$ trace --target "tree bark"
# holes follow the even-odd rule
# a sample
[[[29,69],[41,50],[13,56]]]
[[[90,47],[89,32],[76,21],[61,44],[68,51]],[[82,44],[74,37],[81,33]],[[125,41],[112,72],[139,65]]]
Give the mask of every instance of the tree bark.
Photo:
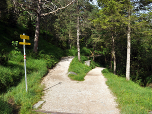
[[[111,50],[111,55],[110,64],[110,68],[112,71],[112,61],[113,57],[112,52]]]
[[[81,61],[80,56],[80,50],[79,37],[80,33],[79,22],[79,11],[78,0],[77,3],[77,15],[78,13],[77,20],[77,46],[78,56],[78,60]]]
[[[70,22],[69,33],[69,41],[68,42],[71,50],[71,39],[72,41],[71,34],[71,15],[68,17],[70,18]]]
[[[115,42],[114,37],[112,32],[112,59],[113,57],[114,67],[113,72],[116,76],[116,62],[115,49]]]
[[[71,28],[69,31],[69,39],[68,42],[71,50]]]
[[[17,4],[16,6],[16,0],[13,0],[14,8],[14,12],[16,15],[17,11],[17,7],[16,9]]]
[[[40,18],[41,12],[41,5],[40,7],[41,0],[39,0],[37,12],[36,25],[35,34],[34,43],[34,47],[33,51],[36,53],[37,53],[38,47],[38,41],[40,28],[40,20],[41,16]]]
[[[93,44],[93,62],[95,59],[95,55],[94,54],[95,48],[95,44]]]
[[[131,35],[130,37],[131,30],[130,23],[130,16],[131,14],[130,7],[129,5],[128,14],[128,24],[127,37],[127,54],[126,67],[126,80],[130,80],[130,59],[131,45],[131,41],[130,43],[131,39]]]

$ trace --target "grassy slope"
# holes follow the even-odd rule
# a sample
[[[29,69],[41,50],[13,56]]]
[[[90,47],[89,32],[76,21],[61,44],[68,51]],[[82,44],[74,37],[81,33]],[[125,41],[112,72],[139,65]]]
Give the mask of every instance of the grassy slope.
[[[33,43],[31,40],[27,42],[31,42],[32,44],[31,46],[26,46],[27,62],[27,75],[28,93],[26,93],[25,87],[24,70],[23,51],[22,46],[18,46],[18,51],[14,49],[12,45],[11,44],[12,41],[17,41],[15,40],[22,41],[19,37],[20,33],[21,35],[25,29],[23,28],[19,28],[13,29],[6,25],[0,24],[1,42],[0,46],[0,50],[5,49],[5,51],[4,56],[8,56],[9,60],[7,64],[5,65],[0,65],[0,87],[1,91],[0,96],[0,114],[9,114],[14,113],[18,110],[20,114],[34,114],[33,110],[32,112],[32,107],[35,103],[41,99],[42,93],[43,88],[40,83],[42,77],[48,72],[48,68],[50,68],[54,66],[60,59],[63,55],[64,54],[63,50],[51,44],[44,40],[43,39],[41,35],[40,37],[39,42],[39,52],[37,55],[33,54],[32,49]],[[10,34],[5,34],[8,33]]]
[[[152,110],[152,89],[148,88],[145,88],[141,87],[137,84],[131,81],[126,81],[126,79],[118,76],[111,73],[106,69],[102,71],[103,75],[109,80],[106,82],[109,87],[116,96],[117,98],[117,102],[119,103],[119,107],[121,110],[121,114],[147,114],[148,112],[148,111]]]

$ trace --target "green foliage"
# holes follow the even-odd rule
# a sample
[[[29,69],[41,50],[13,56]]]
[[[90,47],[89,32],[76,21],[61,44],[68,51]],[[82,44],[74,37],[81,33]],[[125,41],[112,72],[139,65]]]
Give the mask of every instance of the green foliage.
[[[28,35],[28,37],[29,35],[31,39],[32,38],[34,37],[35,29],[35,25],[34,27],[35,23],[35,22],[30,19],[29,19],[27,23],[26,31]],[[33,40],[34,39],[32,39],[32,40]]]
[[[123,77],[125,77],[126,70],[126,66],[127,48],[126,49],[127,42],[126,37],[127,33],[126,29],[129,21],[128,20],[128,9],[130,5],[131,13],[131,17],[130,21],[131,27],[131,56],[130,75],[132,80],[142,86],[146,86],[148,82],[149,83],[152,83],[152,82],[151,78],[150,80],[152,67],[151,66],[151,59],[150,55],[152,54],[152,50],[151,43],[152,43],[151,36],[152,31],[151,26],[151,12],[149,8],[151,9],[149,3],[145,3],[142,1],[131,1],[133,2],[127,1],[122,1],[112,0],[108,1],[104,0],[98,0],[98,2],[102,8],[97,12],[93,14],[96,15],[91,18],[91,19],[96,28],[92,30],[92,38],[96,39],[97,42],[100,42],[97,39],[104,39],[104,42],[100,44],[101,49],[104,56],[105,62],[104,62],[109,69],[110,65],[110,64],[112,60],[111,57],[112,46],[111,45],[112,41],[110,40],[112,34],[113,36],[115,41],[115,48],[114,46],[116,56],[117,70],[117,74]],[[138,7],[134,7],[138,5],[136,4],[142,4]],[[145,6],[145,12],[142,11]],[[101,30],[100,31],[97,29],[101,28]],[[101,36],[100,38],[97,36]]]
[[[39,39],[41,40],[38,42],[42,42],[39,44],[39,46],[38,50],[41,50],[37,52],[39,53],[35,54],[34,52],[31,52],[31,50],[27,50],[27,59],[28,57],[30,58],[39,59],[39,60],[43,59],[46,63],[47,64],[47,68],[51,68],[59,61],[61,57],[62,57],[67,53],[64,53],[64,52],[61,48],[57,47],[54,45],[50,43],[49,43],[43,39]]]
[[[7,21],[4,22],[8,22],[6,23],[12,27],[16,27],[17,25],[17,15],[15,13],[13,8],[10,8],[8,11],[8,13],[6,19]]]
[[[91,61],[90,67],[92,68],[92,69],[96,67],[99,67],[100,65],[100,64],[92,60]]]
[[[6,65],[7,64],[9,59],[8,55],[5,51],[5,49],[2,49],[0,55],[0,65]]]
[[[24,70],[23,71],[23,67],[19,66],[16,66],[16,68],[13,67],[17,64],[13,64],[9,62],[8,64],[9,66],[10,67],[6,66],[8,67],[4,66],[0,66],[1,77],[0,78],[0,85],[1,83],[0,89],[1,91],[6,89],[10,87],[11,86],[16,85],[21,78],[22,78]]]
[[[39,59],[44,59],[42,60],[46,61],[47,66],[48,68],[52,68],[52,66],[53,66],[57,63],[58,59],[55,58],[55,56],[47,54],[41,54],[41,52],[39,52],[38,57],[39,55]]]
[[[121,108],[121,113],[124,114],[147,114],[149,110],[152,110],[152,106],[151,101],[152,103],[151,89],[147,88],[140,87],[139,85],[131,81],[126,81],[126,79],[113,74],[109,72],[108,74],[108,69],[107,71],[106,69],[102,71],[103,75],[108,79],[107,84],[114,94],[115,96],[116,94],[117,99],[116,99],[119,105],[120,110]]]
[[[103,68],[102,73],[109,73],[109,70],[108,69],[104,69]]]
[[[17,47],[18,45],[18,41],[12,41],[12,45],[16,51],[17,49],[18,51],[18,47]]]
[[[67,57],[68,56],[76,56],[77,54],[77,48],[72,47],[71,49],[66,50]]]
[[[81,53],[81,55],[85,56],[89,56],[91,54],[90,49],[86,48],[88,47],[83,47],[81,50],[82,55]]]
[[[28,26],[29,28],[28,23],[29,25],[28,21],[29,23],[29,13],[28,15],[27,11],[22,11],[22,13],[20,13],[20,15],[17,20],[17,23],[25,27],[27,27]]]
[[[43,90],[41,85],[40,87],[40,83],[41,79],[47,72],[47,66],[45,62],[46,61],[41,60],[37,60],[29,58],[27,62],[27,77],[28,89],[28,93],[26,93],[25,85],[24,72],[24,66],[23,62],[11,61],[9,63],[9,67],[5,68],[0,68],[2,70],[0,71],[2,75],[1,80],[1,85],[3,85],[7,86],[7,92],[4,97],[4,101],[6,102],[11,98],[15,99],[14,100],[14,103],[20,106],[21,106],[20,113],[25,113],[26,111],[26,114],[30,114],[32,113],[31,111],[33,104],[37,102],[41,97],[42,93],[40,92]],[[8,111],[4,111],[5,113]],[[2,79],[3,76],[3,81]],[[7,108],[6,106],[5,108]]]
[[[84,56],[81,56],[81,63],[83,63],[84,64],[86,60],[87,62],[88,58],[89,57]]]
[[[12,113],[12,109],[13,110],[11,106],[5,101],[4,101],[3,97],[0,97],[0,113],[3,114],[8,114]]]
[[[152,81],[152,75],[148,76],[147,77],[146,79],[147,85],[151,83]]]

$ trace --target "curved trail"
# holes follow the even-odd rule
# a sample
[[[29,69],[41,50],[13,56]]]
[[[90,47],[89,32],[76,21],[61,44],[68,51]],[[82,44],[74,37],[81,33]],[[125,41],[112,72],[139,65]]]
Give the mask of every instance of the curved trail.
[[[104,68],[98,67],[94,69],[89,72],[88,73],[85,78],[85,81],[77,82],[79,81],[73,81],[69,79],[67,75],[68,71],[69,65],[73,58],[64,57],[54,68],[50,70],[47,76],[43,79],[41,84],[45,84],[44,95],[42,98],[45,102],[40,110],[56,112],[55,114],[59,114],[66,113],[75,114],[79,113],[84,114],[119,114],[119,109],[116,108],[117,105],[115,101],[114,102],[115,97],[113,96],[108,88],[109,87],[105,84],[106,80],[102,74],[101,75],[101,70],[105,69]],[[59,112],[61,113],[56,113]]]

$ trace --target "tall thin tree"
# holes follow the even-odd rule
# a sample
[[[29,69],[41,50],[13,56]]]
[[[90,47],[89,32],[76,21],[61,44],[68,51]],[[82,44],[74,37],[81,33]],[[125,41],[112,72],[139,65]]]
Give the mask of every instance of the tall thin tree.
[[[130,4],[128,6],[128,24],[127,37],[127,54],[126,67],[126,80],[130,80],[130,59],[131,45],[131,35],[130,37],[131,30],[130,23],[131,15],[131,11]],[[130,0],[128,0],[129,4],[130,2]]]
[[[78,60],[81,61],[80,54],[80,48],[79,39],[80,33],[79,20],[79,4],[77,0],[77,46],[78,56]]]

